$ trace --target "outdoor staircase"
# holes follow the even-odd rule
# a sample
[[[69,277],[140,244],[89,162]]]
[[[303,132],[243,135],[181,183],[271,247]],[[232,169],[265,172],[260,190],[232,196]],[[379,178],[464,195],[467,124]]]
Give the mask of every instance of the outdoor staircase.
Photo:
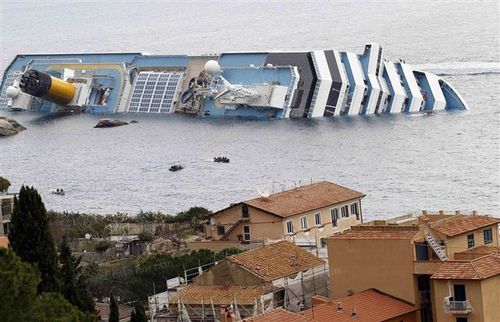
[[[449,259],[444,248],[436,239],[428,228],[427,227],[424,231],[424,233],[425,239],[434,251],[441,261],[445,261]]]

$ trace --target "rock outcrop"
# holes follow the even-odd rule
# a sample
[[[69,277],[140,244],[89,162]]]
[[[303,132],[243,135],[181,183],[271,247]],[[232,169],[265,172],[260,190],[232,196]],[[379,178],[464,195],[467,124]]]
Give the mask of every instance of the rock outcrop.
[[[124,125],[128,125],[128,123],[127,122],[115,119],[110,119],[106,118],[104,119],[100,119],[96,125],[95,124],[95,128],[104,128],[115,127]]]
[[[0,116],[0,137],[5,136],[9,136],[14,135],[26,129],[25,127],[21,125],[16,121],[7,117],[4,117]]]

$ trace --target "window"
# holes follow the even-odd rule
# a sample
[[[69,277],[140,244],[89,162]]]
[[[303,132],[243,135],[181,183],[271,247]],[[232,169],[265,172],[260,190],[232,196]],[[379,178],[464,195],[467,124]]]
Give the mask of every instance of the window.
[[[332,224],[335,228],[336,227],[338,226],[337,221],[339,217],[338,210],[338,208],[334,208],[332,209],[331,210],[331,216]]]
[[[302,217],[301,218],[301,227],[303,230],[307,229],[307,218],[308,217],[304,216]]]
[[[474,234],[468,234],[467,237],[467,242],[468,248],[474,247],[475,243],[474,242]]]
[[[493,241],[492,234],[492,229],[490,228],[483,231],[484,243],[484,244],[488,244],[492,242]]]
[[[243,240],[246,241],[250,241],[251,239],[250,226],[245,225],[244,227],[243,225]]]
[[[288,234],[292,234],[294,230],[293,227],[293,223],[290,219],[289,222],[288,220],[286,224],[287,226],[287,232]]]
[[[225,231],[225,227],[222,225],[218,225],[217,228],[217,234],[220,235],[224,235]]]
[[[360,215],[359,212],[358,208],[358,204],[357,202],[352,204],[351,205],[351,214],[355,214],[356,216],[356,220],[359,220]]]
[[[465,285],[463,284],[454,284],[453,287],[453,301],[466,301],[467,297],[466,294]]]
[[[321,214],[319,213],[315,213],[315,222],[316,226],[320,226],[321,224]]]
[[[346,218],[349,217],[349,212],[348,212],[349,210],[347,205],[343,206],[342,205],[341,210],[342,218]]]
[[[351,203],[351,214],[358,214],[358,205],[357,203],[353,203],[352,205]]]
[[[242,218],[249,218],[248,206],[244,204],[242,206]]]
[[[456,322],[468,322],[468,321],[467,317],[457,317],[456,320]]]

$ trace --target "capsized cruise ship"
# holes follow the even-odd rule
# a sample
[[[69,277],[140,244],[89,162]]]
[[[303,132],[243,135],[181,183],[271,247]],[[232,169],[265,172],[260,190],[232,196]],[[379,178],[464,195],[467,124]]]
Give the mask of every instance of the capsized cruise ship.
[[[5,71],[0,88],[0,108],[47,112],[132,113],[184,113],[210,117],[229,116],[256,118],[300,118],[331,117],[341,115],[368,115],[372,114],[424,112],[443,110],[468,109],[467,105],[457,91],[445,80],[431,73],[414,69],[403,61],[393,62],[383,59],[382,47],[377,43],[366,44],[362,54],[330,50],[323,50],[307,52],[276,52],[226,53],[205,56],[153,55],[138,53],[58,54],[31,54],[17,55]]]

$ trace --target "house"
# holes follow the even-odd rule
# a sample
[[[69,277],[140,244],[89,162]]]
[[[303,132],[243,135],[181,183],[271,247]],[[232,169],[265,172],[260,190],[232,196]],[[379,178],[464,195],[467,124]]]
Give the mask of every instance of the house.
[[[302,312],[296,313],[289,312],[282,309],[278,309],[262,315],[249,318],[244,320],[248,322],[275,322],[285,321],[308,322],[346,322],[350,321],[367,322],[415,322],[417,317],[416,313],[417,307],[405,301],[379,291],[375,289],[370,289],[353,295],[333,300],[319,296],[313,298],[314,303],[313,307]]]
[[[437,321],[450,322],[459,322],[494,321],[500,317],[500,307],[499,303],[500,293],[500,247],[487,247],[491,253],[484,255],[485,248],[477,248],[478,253],[471,251],[466,252],[469,255],[474,254],[480,257],[464,260],[452,260],[442,263],[437,270],[431,277],[433,292],[433,309]]]
[[[231,242],[235,245],[249,243],[262,243],[272,240],[287,240],[294,241],[297,245],[316,247],[323,245],[326,237],[362,222],[361,200],[365,195],[360,192],[326,181],[322,181],[289,190],[240,202],[218,211],[210,215],[209,221],[205,226],[205,239],[212,242],[222,242],[227,247],[227,242]]]
[[[434,297],[431,277],[436,273],[442,264],[464,255],[466,251],[479,246],[483,253],[485,247],[498,247],[498,225],[500,219],[492,217],[479,215],[475,212],[471,215],[463,215],[459,213],[448,215],[441,212],[434,214],[423,213],[420,217],[403,216],[387,220],[378,220],[354,226],[349,230],[333,236],[327,240],[332,290],[331,298],[336,298],[358,293],[368,288],[376,288],[383,292],[395,296],[419,307],[419,321],[436,321],[437,308]]]
[[[11,216],[14,208],[14,199],[15,195],[13,194],[0,194],[0,236],[7,236],[9,232],[9,228]]]
[[[8,237],[10,226],[10,222],[14,206],[14,194],[0,194],[0,247],[8,248],[9,242]]]
[[[185,314],[193,317],[200,317],[200,312],[207,316],[220,309],[237,311],[239,316],[247,317],[279,306],[283,306],[290,310],[297,311],[311,306],[312,296],[318,294],[328,296],[328,286],[329,278],[326,262],[289,241],[281,241],[273,244],[230,256],[196,277],[192,283],[180,288],[169,296],[170,307],[174,308],[174,315],[178,307],[184,308]],[[158,315],[168,316],[168,312],[159,312]]]

